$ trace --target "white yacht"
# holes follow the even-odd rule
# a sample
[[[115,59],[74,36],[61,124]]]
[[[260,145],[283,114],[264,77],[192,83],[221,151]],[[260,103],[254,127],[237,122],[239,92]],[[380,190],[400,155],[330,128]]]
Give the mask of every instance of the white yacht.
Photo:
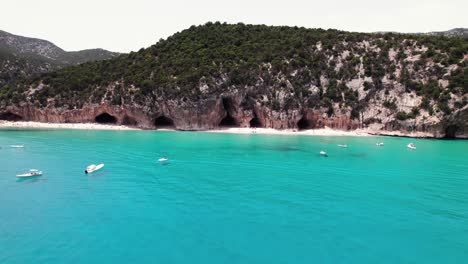
[[[406,146],[410,149],[415,150],[416,148],[414,144],[412,143],[410,143]]]
[[[21,174],[15,175],[18,177],[22,178],[26,177],[30,177],[41,176],[43,174],[42,171],[40,171],[36,169],[30,169],[28,173]]]
[[[85,171],[86,174],[94,172],[98,170],[99,170],[104,167],[104,164],[94,165],[96,164],[92,164],[88,166]]]

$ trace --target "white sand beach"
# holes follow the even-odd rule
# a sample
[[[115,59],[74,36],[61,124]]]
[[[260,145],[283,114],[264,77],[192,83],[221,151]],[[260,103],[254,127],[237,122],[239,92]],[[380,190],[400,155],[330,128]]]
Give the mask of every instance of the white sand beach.
[[[410,137],[416,138],[433,137],[434,135],[430,133],[418,132],[385,131],[373,128],[360,129],[349,131],[337,130],[326,127],[321,129],[302,130],[288,129],[281,130],[269,128],[239,128],[231,128],[208,130],[200,131],[198,132],[217,133],[244,134],[286,135],[319,136],[354,136],[358,137],[379,136],[387,136]],[[142,129],[120,125],[103,124],[93,123],[47,123],[27,121],[0,121],[0,129],[5,128],[41,129],[66,129],[89,130],[119,130],[123,131],[136,130],[142,130]],[[174,129],[158,129],[158,131],[177,131]]]
[[[367,132],[363,130],[359,130],[347,131],[337,130],[326,127],[322,129],[298,130],[290,129],[280,130],[269,128],[230,128],[205,131],[211,133],[222,133],[245,134],[259,134],[282,135],[293,135],[316,136],[357,136],[361,137],[366,136],[373,136]]]
[[[370,136],[372,135],[363,130],[346,131],[336,130],[329,128],[305,130],[296,130],[290,129],[280,130],[269,128],[227,128],[225,129],[220,129],[201,131],[199,132],[218,133],[243,134],[258,134],[281,135],[295,135],[318,136]],[[0,129],[3,128],[48,129],[68,129],[91,130],[139,130],[141,129],[126,126],[91,123],[47,123],[27,121],[19,121],[15,122],[9,121],[0,121]],[[176,131],[172,129],[158,129],[158,131]]]
[[[92,123],[47,123],[27,121],[19,121],[15,122],[9,121],[0,121],[0,128],[22,128],[29,129],[27,128],[34,129],[32,128],[41,129],[68,129],[91,130],[139,130],[138,128],[134,128],[125,126],[117,125],[112,125]]]

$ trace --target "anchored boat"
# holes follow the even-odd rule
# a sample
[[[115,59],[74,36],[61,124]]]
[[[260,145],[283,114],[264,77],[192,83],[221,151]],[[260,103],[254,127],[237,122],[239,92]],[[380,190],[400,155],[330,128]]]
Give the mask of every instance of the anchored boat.
[[[168,161],[168,158],[164,157],[163,157],[159,159],[158,158],[158,162],[163,162]]]
[[[415,150],[416,148],[414,144],[412,143],[410,143],[406,146],[410,149]]]
[[[26,177],[30,177],[41,176],[43,174],[42,171],[41,171],[34,169],[29,169],[31,170],[27,173],[15,175],[18,177],[22,178]]]
[[[104,164],[94,165],[96,164],[92,164],[88,166],[85,171],[86,174],[92,173],[98,170],[99,170],[104,167]]]

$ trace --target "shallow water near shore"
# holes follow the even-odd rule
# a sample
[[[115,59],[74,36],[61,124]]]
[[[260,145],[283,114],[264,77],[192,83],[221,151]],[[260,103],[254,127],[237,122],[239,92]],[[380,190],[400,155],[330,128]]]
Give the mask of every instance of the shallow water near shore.
[[[307,136],[244,135],[186,132],[46,130],[0,130],[0,256],[0,263],[236,263],[464,263],[468,257],[468,140],[452,141],[383,137],[329,137]],[[31,168],[43,170],[44,176],[20,181],[14,176]],[[104,170],[85,176],[84,169],[91,163],[105,163]],[[155,161],[165,155],[171,162],[162,164]],[[411,141],[418,148],[414,152],[405,147]],[[8,148],[16,144],[25,144],[25,149]],[[319,150],[327,150],[329,157],[320,157]],[[384,142],[386,146],[376,147],[376,142]],[[336,144],[347,144],[348,148],[339,148]]]

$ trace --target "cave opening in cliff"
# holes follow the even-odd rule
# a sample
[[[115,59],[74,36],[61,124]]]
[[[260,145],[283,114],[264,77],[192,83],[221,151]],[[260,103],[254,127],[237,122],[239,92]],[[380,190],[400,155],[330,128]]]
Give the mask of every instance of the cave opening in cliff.
[[[237,127],[239,126],[236,120],[229,114],[227,114],[225,118],[223,118],[219,124],[220,127]]]
[[[456,137],[456,133],[458,129],[458,126],[454,125],[449,125],[445,130],[445,138],[448,139],[455,139]]]
[[[251,128],[263,127],[262,126],[262,124],[259,118],[257,117],[255,117],[251,119],[249,123]]]
[[[95,121],[98,123],[103,124],[107,124],[111,123],[113,124],[117,123],[117,118],[109,114],[104,112],[104,113],[101,114],[95,117]]]
[[[231,98],[225,97],[226,98],[222,98],[223,108],[224,108],[226,112],[226,116],[220,121],[219,126],[222,127],[238,127],[239,125],[237,121],[231,114],[231,113],[234,108],[234,106]]]
[[[174,127],[174,123],[172,119],[169,118],[164,116],[159,116],[161,117],[156,118],[154,122],[154,124],[158,129],[158,127],[162,128],[166,127],[164,128]]]
[[[129,115],[125,115],[123,119],[122,120],[122,124],[125,125],[130,126],[134,126],[138,125],[137,121],[133,118],[128,116]]]
[[[22,116],[9,112],[4,112],[0,113],[0,120],[11,121],[19,121],[23,119]]]
[[[301,130],[310,129],[311,125],[309,121],[310,120],[308,120],[304,117],[303,117],[297,122],[297,126],[299,130]]]

